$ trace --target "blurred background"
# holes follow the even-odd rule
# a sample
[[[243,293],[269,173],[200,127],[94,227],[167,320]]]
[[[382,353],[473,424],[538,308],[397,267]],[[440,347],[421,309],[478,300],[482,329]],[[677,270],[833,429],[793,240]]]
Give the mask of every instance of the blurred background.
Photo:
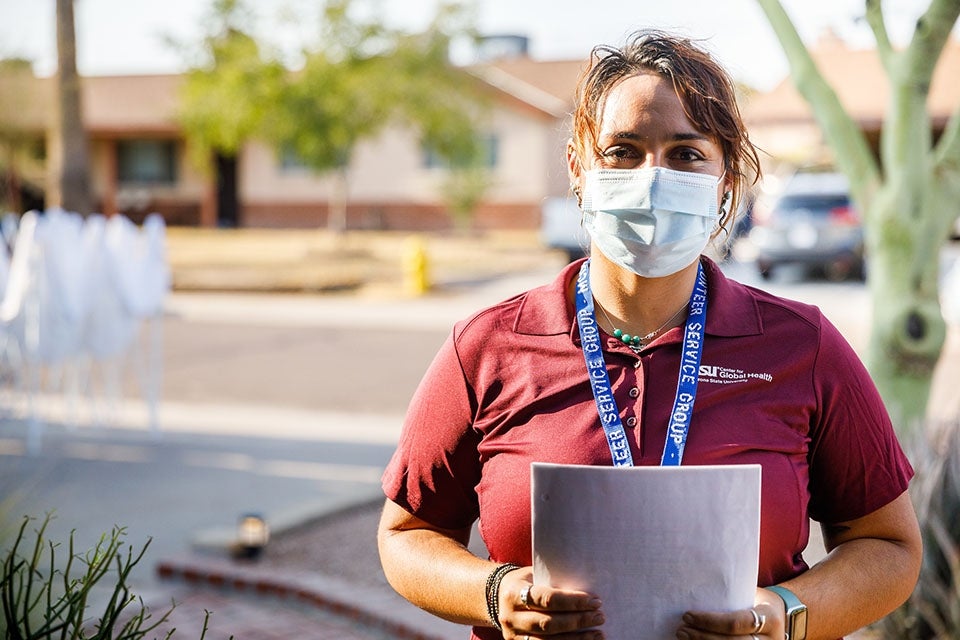
[[[701,38],[740,82],[743,112],[755,143],[762,149],[766,177],[757,194],[776,193],[799,167],[829,167],[833,158],[809,108],[793,87],[781,48],[756,2],[605,3],[602,11],[588,11],[576,2],[487,2],[450,6],[431,1],[327,3],[302,1],[156,3],[83,0],[75,3],[75,50],[89,178],[89,209],[104,213],[120,212],[139,222],[148,212],[160,212],[168,226],[402,231],[479,230],[536,230],[569,193],[563,155],[573,88],[592,44],[619,43],[635,28],[657,26]],[[2,0],[0,7],[0,82],[7,83],[0,99],[0,138],[4,145],[0,206],[16,213],[56,203],[56,23],[55,3]],[[784,3],[824,74],[876,150],[889,88],[857,0]],[[931,118],[940,130],[957,102],[960,47],[953,39],[943,54],[930,93]],[[891,40],[905,44],[926,2],[903,0],[884,3]],[[355,57],[374,51],[391,62],[361,65]],[[760,197],[760,221],[773,204]],[[752,226],[748,209],[739,232]]]
[[[151,557],[163,560],[200,549],[228,554],[239,515],[266,517],[276,537],[265,555],[273,578],[296,570],[340,575],[386,592],[372,546],[380,473],[395,444],[407,399],[451,326],[472,311],[549,280],[566,263],[587,251],[564,160],[574,88],[594,44],[620,45],[634,29],[659,28],[698,38],[733,73],[751,139],[760,149],[764,175],[742,204],[735,225],[712,251],[728,275],[819,306],[861,354],[868,354],[872,318],[886,313],[869,286],[868,229],[853,181],[795,82],[778,37],[757,0],[627,1],[509,0],[445,3],[433,0],[165,0],[0,0],[0,268],[0,511],[11,496],[35,515],[56,511],[49,534],[62,539],[75,529],[83,547],[114,524],[127,526],[134,544],[152,537]],[[893,91],[861,0],[783,0],[781,5],[878,166]],[[958,200],[953,197],[900,261],[932,278],[939,325],[909,315],[910,332],[938,325],[948,337],[924,354],[923,376],[934,382],[929,415],[957,424],[960,308]],[[960,38],[954,26],[931,75],[920,125],[907,131],[927,146],[956,134],[960,116]],[[883,1],[886,33],[893,48],[906,47],[929,0]],[[316,637],[277,627],[278,610],[243,604],[264,628],[236,613],[238,638]],[[177,590],[191,630],[205,609],[229,606]],[[147,565],[132,575],[159,602],[171,594]],[[406,623],[415,637],[460,637],[419,618]],[[398,612],[404,605],[375,601],[372,610]],[[330,531],[344,508],[364,507]],[[937,268],[916,267],[912,256],[930,257]],[[202,575],[207,566],[191,555],[189,570]],[[354,637],[339,627],[327,637]]]

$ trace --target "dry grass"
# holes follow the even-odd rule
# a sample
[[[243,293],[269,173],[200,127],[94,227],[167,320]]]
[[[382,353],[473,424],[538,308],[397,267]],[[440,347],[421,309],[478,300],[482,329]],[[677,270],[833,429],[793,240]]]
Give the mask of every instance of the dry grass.
[[[426,234],[360,231],[335,234],[321,230],[210,229],[172,228],[168,230],[168,255],[173,273],[174,289],[184,291],[208,290],[229,291],[326,292],[379,288],[386,291],[402,289],[412,253],[418,245],[426,251],[430,280],[435,283],[483,279],[510,272],[532,269],[557,258],[556,254],[544,249],[535,231],[493,232],[478,234]]]

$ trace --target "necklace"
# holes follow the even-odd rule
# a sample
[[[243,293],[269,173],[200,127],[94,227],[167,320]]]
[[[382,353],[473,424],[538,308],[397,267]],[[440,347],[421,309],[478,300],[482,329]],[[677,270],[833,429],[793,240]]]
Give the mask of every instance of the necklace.
[[[651,332],[641,337],[625,333],[620,329],[615,327],[605,309],[602,305],[597,305],[600,309],[611,328],[613,328],[613,336],[634,350],[637,351],[652,339],[659,335],[667,326],[675,322],[683,312],[688,309],[689,301],[680,308],[658,328]]]

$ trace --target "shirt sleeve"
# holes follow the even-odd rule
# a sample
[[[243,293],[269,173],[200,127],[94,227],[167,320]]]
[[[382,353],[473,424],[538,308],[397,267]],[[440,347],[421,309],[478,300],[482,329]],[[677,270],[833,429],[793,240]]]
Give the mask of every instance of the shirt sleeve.
[[[810,514],[813,519],[827,523],[845,522],[865,516],[889,503],[907,490],[913,470],[897,439],[893,426],[880,396],[866,369],[849,344],[828,320],[821,318],[820,346],[814,373],[814,381],[820,406],[817,422],[811,426],[811,439],[809,453],[810,483]]]
[[[387,497],[417,517],[439,527],[457,529],[470,526],[478,516],[478,501],[475,488],[481,478],[478,452],[479,436],[472,426],[476,408],[476,397],[466,380],[456,348],[454,334],[450,335],[438,352],[418,387],[407,410],[398,446],[382,477],[382,487]]]

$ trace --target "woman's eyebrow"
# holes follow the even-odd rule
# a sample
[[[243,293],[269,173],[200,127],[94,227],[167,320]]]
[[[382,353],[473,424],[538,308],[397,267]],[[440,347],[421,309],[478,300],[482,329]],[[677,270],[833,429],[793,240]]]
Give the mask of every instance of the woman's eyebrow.
[[[673,141],[686,141],[690,140],[703,141],[708,141],[711,139],[704,134],[697,132],[691,132],[687,133],[677,133],[672,136]]]
[[[708,141],[711,139],[703,133],[695,132],[680,132],[672,134],[669,138],[673,141]],[[610,138],[620,140],[643,141],[650,137],[631,131],[621,131],[610,134]]]

